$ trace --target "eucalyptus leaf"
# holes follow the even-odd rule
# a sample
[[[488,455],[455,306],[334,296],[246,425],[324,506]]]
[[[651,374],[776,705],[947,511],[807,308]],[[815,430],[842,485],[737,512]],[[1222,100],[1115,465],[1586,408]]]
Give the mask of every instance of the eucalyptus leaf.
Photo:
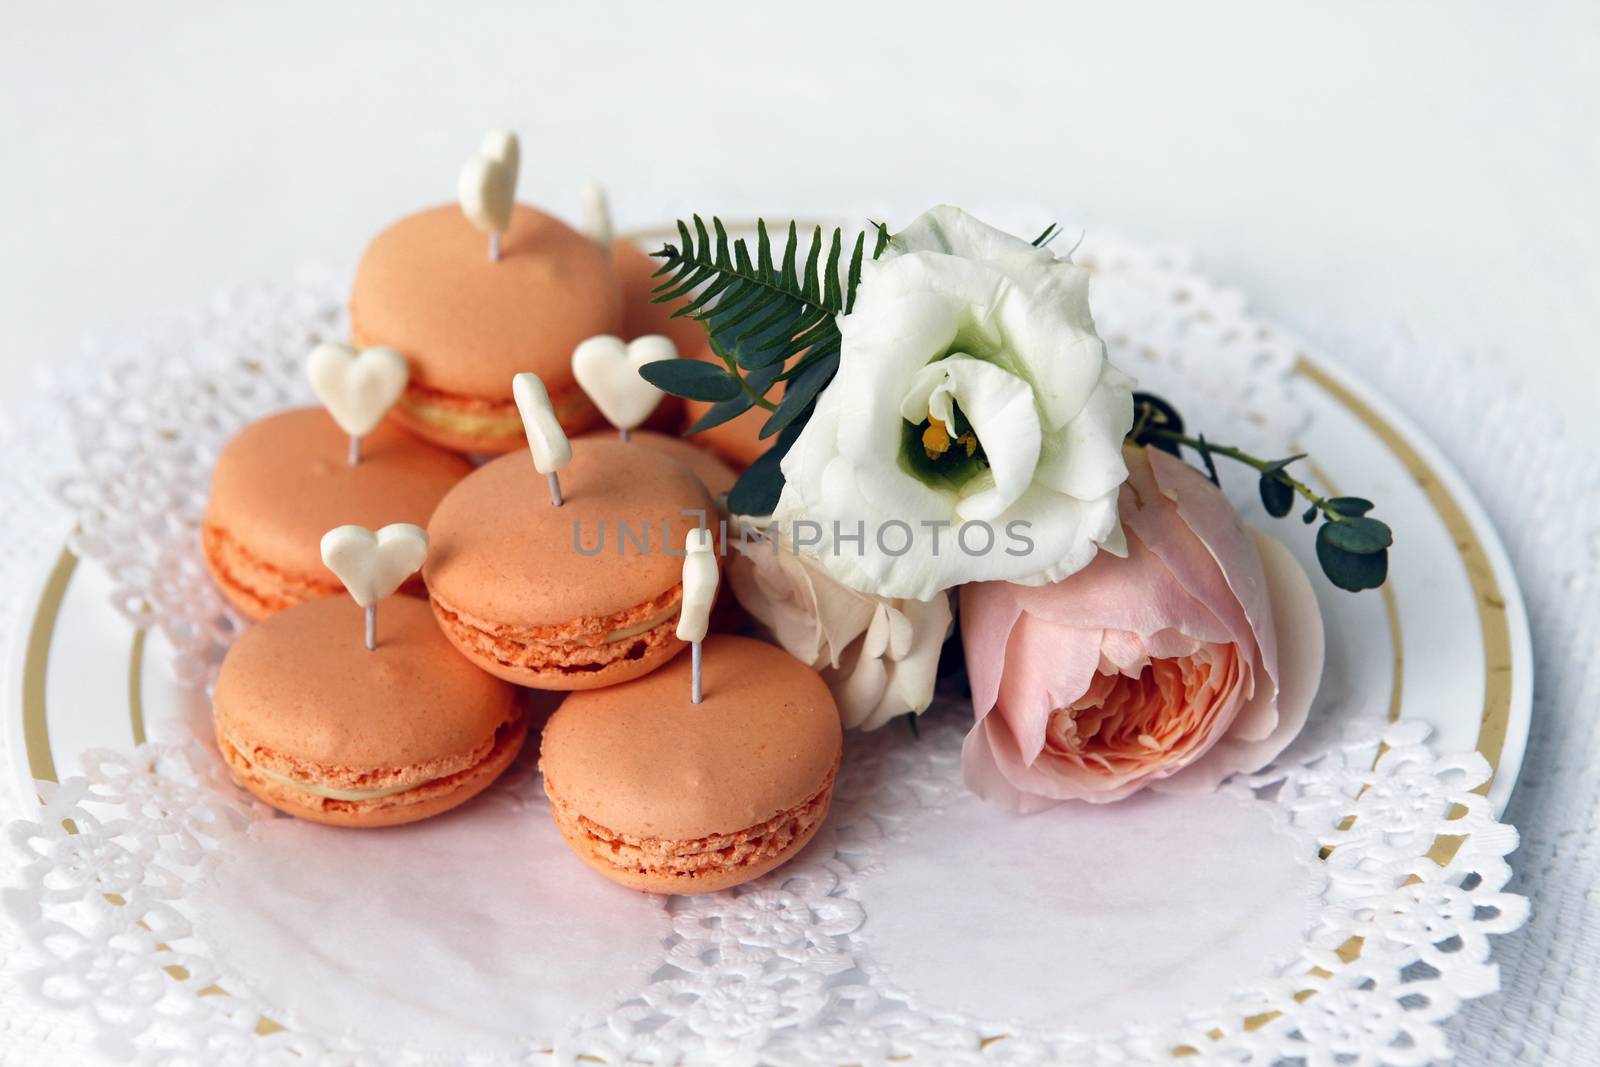
[[[1376,506],[1370,501],[1359,497],[1347,496],[1327,499],[1324,503],[1326,509],[1341,515],[1352,516],[1362,516],[1371,511]]]
[[[1341,550],[1355,554],[1371,554],[1387,549],[1393,542],[1392,533],[1386,523],[1365,516],[1326,522],[1318,537],[1325,538],[1333,545]]]
[[[799,434],[804,421],[796,421],[780,432],[773,446],[741,474],[728,496],[728,509],[738,515],[763,516],[770,515],[776,507],[785,482],[781,467],[782,460]]]
[[[1259,480],[1259,494],[1264,507],[1270,515],[1276,518],[1282,518],[1288,515],[1293,506],[1295,497],[1294,488],[1271,473],[1263,473]]]
[[[754,404],[753,397],[742,391],[736,397],[715,404],[699,419],[683,432],[685,437],[725,423],[749,410]]]
[[[695,359],[666,359],[645,364],[638,369],[642,378],[669,394],[692,400],[714,403],[731,400],[741,392],[740,383],[725,370],[711,363]]]
[[[838,368],[839,354],[832,354],[819,361],[788,382],[781,402],[763,426],[759,436],[765,438],[777,433],[790,424],[811,406],[820,392],[831,380]]]
[[[1344,590],[1355,592],[1378,588],[1384,583],[1387,573],[1387,549],[1366,553],[1347,552],[1329,539],[1330,531],[1338,528],[1339,524],[1329,522],[1319,528],[1316,543],[1317,557],[1324,572],[1333,584]]]
[[[1177,442],[1156,434],[1157,430],[1180,435],[1184,432],[1184,421],[1176,409],[1164,399],[1150,393],[1134,392],[1133,397],[1135,408],[1134,427],[1128,438],[1135,444],[1156,448],[1179,458],[1183,456]]]

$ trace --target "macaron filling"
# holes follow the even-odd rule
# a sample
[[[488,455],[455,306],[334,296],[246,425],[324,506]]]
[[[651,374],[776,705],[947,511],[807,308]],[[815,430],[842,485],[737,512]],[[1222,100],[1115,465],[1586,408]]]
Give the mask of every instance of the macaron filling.
[[[559,785],[546,776],[546,790],[558,828],[575,848],[618,871],[644,876],[692,879],[709,874],[723,875],[741,868],[764,866],[780,860],[808,840],[826,816],[837,769],[837,762],[819,788],[805,801],[747,829],[688,840],[673,840],[622,833],[603,826],[580,814],[560,796]]]
[[[377,799],[398,794],[439,779],[433,778],[423,782],[402,784],[379,789],[361,790],[341,789],[300,780],[262,766],[250,758],[247,748],[236,741],[231,735],[225,741],[251,769],[267,779],[300,791],[333,800],[356,801]]]
[[[253,617],[262,617],[306,600],[341,593],[342,589],[336,579],[290,574],[270,564],[246,548],[222,526],[207,522],[202,525],[201,535],[203,556],[209,570],[235,605]]]
[[[411,383],[395,406],[402,416],[422,425],[454,434],[491,437],[521,437],[525,431],[514,400],[466,396]],[[558,389],[551,394],[552,405],[559,421],[566,427],[582,427],[593,421],[593,409],[585,396],[576,388]]]
[[[347,768],[330,769],[320,775],[337,783],[340,778],[353,779],[347,784],[330,784],[326,781],[315,781],[266,766],[257,749],[239,742],[232,733],[219,732],[225,757],[236,771],[245,769],[261,778],[309,797],[349,804],[365,803],[422,791],[437,792],[439,787],[449,787],[454,781],[469,778],[480,768],[494,760],[509,745],[520,746],[525,730],[523,717],[516,717],[498,727],[491,739],[461,757],[437,761],[436,772],[407,777],[405,769],[388,769],[353,773]],[[366,778],[391,779],[403,776],[409,779],[386,785],[357,788],[354,783]],[[303,761],[285,761],[299,767],[312,768]]]
[[[519,627],[482,620],[447,603],[434,593],[432,599],[441,626],[452,639],[475,653],[491,657],[505,667],[555,674],[579,674],[597,672],[619,662],[642,659],[652,651],[674,643],[683,587],[679,584],[661,595],[623,612],[595,619],[577,619],[557,625]]]

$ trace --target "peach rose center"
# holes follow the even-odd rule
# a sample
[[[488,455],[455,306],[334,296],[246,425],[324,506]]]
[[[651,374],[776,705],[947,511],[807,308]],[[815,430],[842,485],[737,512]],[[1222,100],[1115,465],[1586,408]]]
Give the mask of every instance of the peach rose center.
[[[1218,730],[1219,719],[1236,705],[1242,666],[1236,645],[1205,645],[1190,656],[1150,659],[1133,673],[1120,671],[1103,662],[1085,694],[1070,706],[1052,711],[1047,726],[1044,754],[1077,766],[1084,771],[1120,780],[1169,766],[1173,771],[1204,751]]]

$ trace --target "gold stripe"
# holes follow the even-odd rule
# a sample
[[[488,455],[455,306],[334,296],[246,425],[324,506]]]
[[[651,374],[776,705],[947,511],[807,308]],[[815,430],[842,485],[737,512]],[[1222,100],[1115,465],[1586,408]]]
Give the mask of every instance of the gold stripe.
[[[47,581],[30,629],[23,669],[23,709],[25,750],[32,779],[53,782],[59,781],[49,741],[45,699],[48,660],[56,621],[79,558],[68,549],[63,548]]]
[[[1485,663],[1484,696],[1476,749],[1489,763],[1492,771],[1497,772],[1508,729],[1512,689],[1512,661],[1509,624],[1504,599],[1483,545],[1454,496],[1446,489],[1416,450],[1366,403],[1303,356],[1296,362],[1295,371],[1323,389],[1361,421],[1386,445],[1422,489],[1452,537],[1476,599]],[[1486,796],[1494,775],[1474,791]]]
[[[142,697],[143,656],[147,632],[143,627],[135,630],[132,643],[128,676],[128,696],[131,730],[134,744],[141,747],[146,741]]]

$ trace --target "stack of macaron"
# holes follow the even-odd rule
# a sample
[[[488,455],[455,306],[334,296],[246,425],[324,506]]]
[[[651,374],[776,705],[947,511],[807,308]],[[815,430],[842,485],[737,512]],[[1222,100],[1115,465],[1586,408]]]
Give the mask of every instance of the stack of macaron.
[[[704,347],[698,326],[649,301],[651,262],[612,233],[602,193],[589,192],[585,233],[515,200],[516,138],[494,133],[462,171],[459,204],[426,210],[386,228],[361,256],[349,305],[353,346],[320,345],[309,364],[320,407],[290,410],[248,425],[219,453],[201,534],[205,562],[229,604],[254,624],[229,649],[213,695],[216,741],[235,780],[264,802],[291,815],[344,827],[388,826],[439,814],[470,800],[513,763],[530,729],[523,689],[570,693],[544,729],[540,761],[557,828],[580,858],[613,881],[650,892],[689,893],[727,888],[773,869],[806,845],[825,816],[842,746],[838,716],[827,687],[811,669],[761,641],[706,632],[717,581],[708,532],[736,475],[729,458],[656,427],[682,428],[682,409],[661,413],[662,395],[637,374],[640,364]]]

